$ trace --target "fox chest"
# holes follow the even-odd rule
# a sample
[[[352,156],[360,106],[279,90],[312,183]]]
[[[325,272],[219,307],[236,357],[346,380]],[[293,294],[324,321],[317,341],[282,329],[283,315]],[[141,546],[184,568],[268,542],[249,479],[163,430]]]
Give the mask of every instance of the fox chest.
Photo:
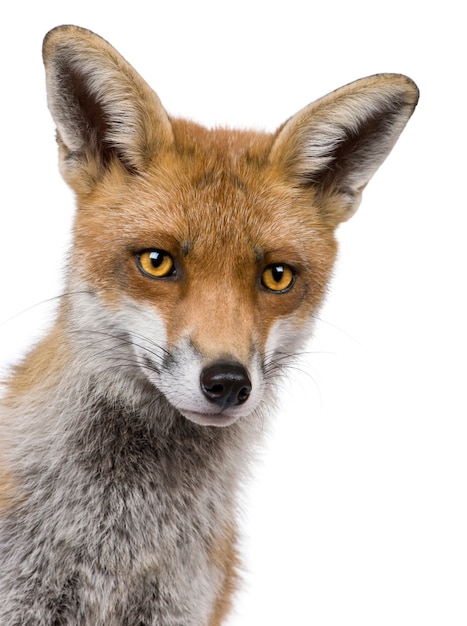
[[[12,615],[11,624],[77,624],[101,626],[144,624],[198,626],[208,624],[215,600],[223,584],[224,568],[216,547],[222,540],[223,529],[233,526],[227,512],[232,510],[230,503],[223,500],[205,468],[183,467],[146,446],[136,455],[129,444],[111,455],[104,455],[101,441],[98,460],[94,448],[76,458],[76,452],[60,463],[50,463],[24,477],[30,489],[27,501],[0,522],[1,551],[7,556],[0,567],[0,615]]]

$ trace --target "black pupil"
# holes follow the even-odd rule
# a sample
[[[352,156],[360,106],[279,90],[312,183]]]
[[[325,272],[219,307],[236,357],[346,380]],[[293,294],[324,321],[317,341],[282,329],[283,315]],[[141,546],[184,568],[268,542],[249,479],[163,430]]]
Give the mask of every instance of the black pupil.
[[[272,268],[272,276],[275,282],[280,283],[284,275],[284,266],[280,265],[274,265]]]
[[[151,263],[154,268],[158,268],[162,263],[164,258],[164,254],[158,251],[152,251],[150,254]]]

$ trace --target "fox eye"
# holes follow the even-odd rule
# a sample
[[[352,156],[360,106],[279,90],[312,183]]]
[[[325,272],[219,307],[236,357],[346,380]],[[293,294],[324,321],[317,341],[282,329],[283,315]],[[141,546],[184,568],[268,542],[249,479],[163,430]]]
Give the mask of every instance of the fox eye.
[[[295,278],[292,268],[285,264],[270,264],[263,272],[261,280],[263,286],[271,292],[281,293],[289,290],[293,285]]]
[[[174,275],[175,271],[174,261],[170,254],[165,251],[157,249],[150,249],[139,253],[137,258],[139,267],[142,272],[152,278],[165,278]]]

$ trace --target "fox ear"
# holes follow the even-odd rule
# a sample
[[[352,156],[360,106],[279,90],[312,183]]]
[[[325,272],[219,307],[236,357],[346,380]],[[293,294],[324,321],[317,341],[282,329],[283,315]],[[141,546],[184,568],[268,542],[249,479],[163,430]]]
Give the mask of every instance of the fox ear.
[[[46,75],[49,107],[57,128],[62,173],[68,182],[73,185],[77,178],[90,184],[97,178],[113,159],[118,158],[129,171],[139,171],[156,151],[171,144],[173,139],[170,121],[157,96],[133,68],[107,42],[90,31],[75,26],[61,26],[50,31],[44,40],[43,53]]]
[[[317,200],[335,224],[350,217],[358,207],[362,190],[390,152],[411,115],[418,101],[418,89],[410,79],[401,75],[381,74],[354,82],[309,105],[286,122],[278,131],[270,156],[271,163],[284,170],[287,176],[292,177],[297,186],[314,189]]]

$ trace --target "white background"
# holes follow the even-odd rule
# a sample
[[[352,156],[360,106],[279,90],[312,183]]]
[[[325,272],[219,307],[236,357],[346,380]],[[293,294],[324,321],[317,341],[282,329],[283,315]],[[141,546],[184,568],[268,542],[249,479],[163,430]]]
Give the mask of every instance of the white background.
[[[3,365],[13,360],[30,341],[48,308],[44,305],[20,312],[58,294],[73,211],[73,197],[59,177],[53,127],[46,104],[40,40],[49,28],[65,22],[87,27],[108,39],[155,88],[169,112],[212,125],[251,126],[271,130],[310,101],[354,79],[384,71],[407,73],[420,85],[420,105],[393,152],[367,188],[359,213],[338,231],[341,249],[335,277],[310,351],[284,392],[282,406],[244,502],[246,582],[228,626],[289,625],[309,626],[467,625],[467,505],[466,301],[465,100],[465,22],[459,2],[425,3],[395,0],[387,3],[236,0],[232,3],[203,1],[59,2],[4,2],[0,10],[1,84],[0,358]]]

